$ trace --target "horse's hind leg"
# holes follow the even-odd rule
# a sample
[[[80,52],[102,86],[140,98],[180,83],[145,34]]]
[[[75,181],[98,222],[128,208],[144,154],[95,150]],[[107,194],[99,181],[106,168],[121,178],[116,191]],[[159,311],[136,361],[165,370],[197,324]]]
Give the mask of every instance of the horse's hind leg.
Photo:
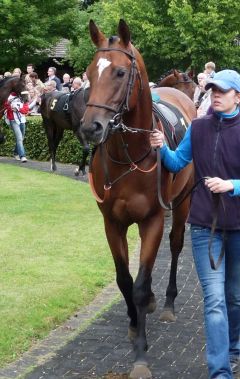
[[[50,157],[51,163],[51,171],[56,171],[57,169],[55,161],[56,151],[59,141],[57,145],[56,144],[56,138],[57,128],[54,123],[54,122],[49,119],[43,118],[43,124],[46,132],[49,150]]]
[[[171,231],[169,235],[170,240],[171,260],[171,265],[169,281],[168,286],[166,292],[166,299],[163,310],[160,316],[160,321],[167,321],[171,322],[176,320],[174,309],[174,302],[176,297],[178,293],[177,288],[177,280],[176,282],[177,275],[177,271],[178,261],[179,255],[182,250],[184,242],[185,223],[188,215],[189,209],[189,203],[190,199],[188,197],[183,203],[172,212],[173,221],[172,222],[172,227]]]
[[[79,164],[79,166],[75,171],[75,175],[78,176],[82,170],[82,175],[86,175],[86,170],[85,165],[86,167],[86,161],[89,154],[90,149],[89,145],[84,145],[82,149],[82,158]]]

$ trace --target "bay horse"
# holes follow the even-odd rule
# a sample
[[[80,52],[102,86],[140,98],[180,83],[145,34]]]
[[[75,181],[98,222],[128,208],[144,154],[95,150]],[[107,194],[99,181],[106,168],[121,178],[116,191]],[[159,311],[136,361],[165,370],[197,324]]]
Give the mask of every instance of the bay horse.
[[[17,96],[20,96],[22,91],[25,90],[25,82],[24,78],[20,78],[16,76],[10,76],[0,80],[0,120],[3,116],[4,112],[4,103],[12,92],[15,92]],[[4,143],[5,139],[4,135],[0,129],[0,143]]]
[[[157,87],[172,87],[177,89],[186,94],[192,100],[193,100],[195,89],[197,85],[196,84],[193,80],[193,72],[191,71],[187,73],[184,73],[179,71],[175,69],[173,69],[173,70],[162,76],[157,82]]]
[[[56,152],[65,130],[72,130],[74,134],[76,134],[77,128],[86,108],[86,100],[88,96],[89,89],[80,89],[73,94],[66,94],[62,92],[55,91],[42,95],[42,99],[40,109],[43,121],[43,125],[46,133],[51,160],[51,171],[57,171],[56,160]],[[77,136],[82,146],[82,157],[78,167],[75,171],[75,175],[79,175],[81,171],[84,176],[86,173],[86,160],[89,154],[89,144],[83,144],[81,137]],[[56,111],[56,106],[59,100],[63,100],[61,108]]]
[[[116,268],[116,281],[125,300],[130,321],[128,332],[130,338],[133,342],[136,355],[130,378],[141,379],[153,378],[147,363],[146,314],[155,311],[156,301],[151,287],[152,279],[152,271],[163,233],[164,223],[164,210],[158,201],[156,160],[157,152],[150,147],[149,136],[153,128],[152,103],[147,73],[142,57],[130,41],[130,30],[124,20],[120,20],[118,27],[118,36],[106,38],[91,19],[89,26],[91,38],[97,49],[92,61],[86,71],[90,82],[90,92],[86,110],[79,128],[79,133],[82,138],[95,144],[96,148],[91,160],[89,179],[96,200],[104,219],[106,235]],[[160,319],[174,321],[174,301],[177,295],[176,277],[178,257],[182,249],[184,241],[185,222],[189,211],[189,196],[173,212],[170,237],[171,261],[171,270],[164,308]],[[190,164],[174,177],[162,166],[161,192],[165,202],[170,202],[174,205],[184,193],[191,188],[193,177],[192,165]],[[178,108],[189,123],[196,115],[194,104],[186,95],[175,89],[166,87],[155,89],[160,97]],[[134,282],[129,270],[127,231],[132,223],[137,223],[141,242],[138,274]]]

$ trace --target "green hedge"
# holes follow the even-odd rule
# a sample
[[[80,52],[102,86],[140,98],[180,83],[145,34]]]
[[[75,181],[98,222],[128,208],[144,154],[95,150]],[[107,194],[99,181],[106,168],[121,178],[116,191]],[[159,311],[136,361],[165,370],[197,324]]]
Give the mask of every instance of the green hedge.
[[[34,160],[44,161],[49,160],[50,157],[48,147],[46,134],[44,129],[42,125],[42,120],[41,116],[31,116],[27,117],[26,128],[26,133],[24,143],[25,148],[27,157]],[[60,162],[66,163],[70,163],[77,164],[81,158],[82,154],[82,148],[79,142],[75,136],[72,131],[66,130],[57,150],[56,160]],[[13,152],[15,143],[14,135],[11,129],[1,119],[1,125],[3,129],[3,132],[6,138],[6,142],[4,144],[0,144],[0,156],[13,156]]]

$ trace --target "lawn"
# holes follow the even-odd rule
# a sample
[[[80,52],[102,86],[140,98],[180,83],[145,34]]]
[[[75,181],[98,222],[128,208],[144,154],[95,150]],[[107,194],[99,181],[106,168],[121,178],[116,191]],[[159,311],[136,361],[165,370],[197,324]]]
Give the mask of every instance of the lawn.
[[[115,278],[115,271],[112,258],[105,237],[102,217],[94,199],[87,184],[67,178],[47,173],[24,169],[14,166],[2,164],[0,168],[1,183],[0,188],[0,213],[1,217],[0,242],[0,367],[16,358],[37,340],[42,338],[52,329],[58,326],[78,309],[90,302],[100,290]],[[130,251],[135,250],[137,239],[137,230],[134,226],[129,233]]]

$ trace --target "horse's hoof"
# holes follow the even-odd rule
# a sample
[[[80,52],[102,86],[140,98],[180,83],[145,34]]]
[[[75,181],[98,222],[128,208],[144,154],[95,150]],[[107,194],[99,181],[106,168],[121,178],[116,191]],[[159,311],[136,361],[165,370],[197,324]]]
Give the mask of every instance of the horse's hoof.
[[[169,309],[164,309],[166,310],[163,310],[160,316],[160,321],[163,322],[174,322],[176,321],[176,317],[173,312],[173,311]]]
[[[156,309],[156,301],[155,296],[152,296],[150,299],[149,303],[147,307],[147,313],[153,313]]]
[[[76,168],[74,172],[75,177],[76,176],[79,176],[80,172],[78,168]]]
[[[152,379],[152,375],[150,371],[147,366],[148,365],[140,364],[134,364],[134,367],[130,374],[130,378],[133,379]]]
[[[131,342],[134,341],[137,336],[137,328],[129,326],[128,331],[128,337]]]

